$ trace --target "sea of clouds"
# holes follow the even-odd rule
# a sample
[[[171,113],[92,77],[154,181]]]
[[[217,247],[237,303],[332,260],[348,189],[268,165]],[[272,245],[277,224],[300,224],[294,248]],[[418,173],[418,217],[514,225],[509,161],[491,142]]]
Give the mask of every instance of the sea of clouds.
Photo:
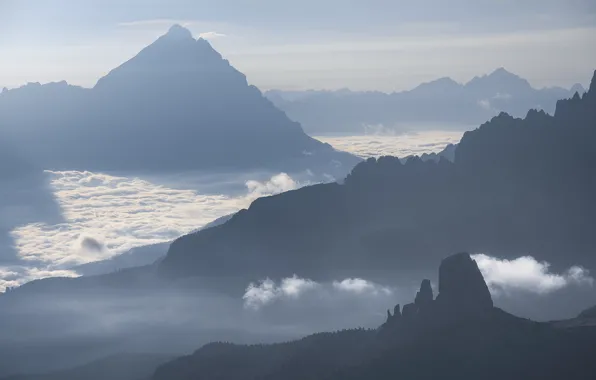
[[[375,133],[362,135],[348,136],[315,136],[319,140],[328,143],[337,149],[349,152],[362,158],[376,157],[389,155],[396,156],[401,158],[413,155],[421,155],[425,153],[441,152],[447,145],[458,143],[463,135],[464,131],[423,131],[403,134],[384,133]]]
[[[196,190],[167,186],[136,177],[117,176],[99,173],[75,171],[46,171],[50,186],[61,209],[63,220],[57,223],[30,223],[17,226],[11,232],[20,263],[0,266],[0,291],[7,287],[13,287],[34,279],[55,276],[78,276],[70,268],[77,265],[109,258],[139,246],[167,242],[201,227],[219,217],[230,214],[249,206],[254,199],[298,188],[309,181],[299,182],[286,173],[279,173],[262,180],[226,179],[227,183],[237,181],[243,181],[244,191],[240,193],[229,191],[230,195],[222,194],[202,193]]]

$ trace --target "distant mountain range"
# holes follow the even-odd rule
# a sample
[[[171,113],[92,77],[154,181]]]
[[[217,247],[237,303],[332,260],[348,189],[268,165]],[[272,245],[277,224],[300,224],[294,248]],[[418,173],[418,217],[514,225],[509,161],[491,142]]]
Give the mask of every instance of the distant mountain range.
[[[554,113],[556,102],[560,99],[572,97],[576,91],[581,95],[586,91],[579,83],[568,89],[558,87],[534,89],[527,80],[509,72],[503,68],[499,68],[490,74],[474,78],[463,85],[447,77],[424,83],[409,91],[390,93],[352,91],[348,90],[330,91],[291,91],[271,90],[264,94],[293,120],[301,123],[305,131],[311,135],[334,133],[362,134],[366,132],[384,131],[403,132],[426,128],[460,128],[479,124],[501,112],[505,112],[515,117],[523,117],[529,109],[541,109],[550,114]]]
[[[268,168],[287,171],[307,169],[340,177],[348,172],[360,159],[336,150],[306,135],[299,124],[291,121],[253,86],[248,85],[246,77],[235,69],[203,39],[195,40],[187,29],[176,26],[138,54],[100,79],[92,90],[62,83],[32,84],[0,93],[0,124],[24,156],[48,169],[65,169],[127,171],[181,171],[189,169],[227,169]]]

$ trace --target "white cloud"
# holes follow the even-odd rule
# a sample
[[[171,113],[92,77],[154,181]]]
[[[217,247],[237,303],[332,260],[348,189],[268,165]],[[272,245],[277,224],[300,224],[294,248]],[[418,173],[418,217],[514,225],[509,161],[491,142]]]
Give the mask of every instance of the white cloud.
[[[340,281],[342,282],[334,281],[332,285],[336,289],[345,292],[353,293],[358,295],[365,294],[369,294],[376,295],[381,293],[390,295],[392,293],[390,289],[368,281],[363,279],[357,278],[350,278]]]
[[[267,196],[291,190],[298,188],[298,183],[287,174],[285,173],[280,173],[280,174],[273,176],[269,181],[263,182],[252,180],[246,182],[246,186],[249,191],[249,198],[255,199],[259,197]]]
[[[303,292],[316,288],[319,284],[309,279],[305,279],[299,278],[295,275],[290,278],[283,278],[280,288],[283,294],[293,297],[299,297]]]
[[[305,292],[317,288],[319,284],[309,279],[300,278],[295,275],[292,277],[284,278],[279,286],[272,280],[268,278],[262,281],[258,284],[250,283],[247,288],[243,297],[245,307],[249,309],[257,310],[279,299],[286,298],[297,299]]]
[[[470,127],[461,126],[458,131],[439,131],[441,130],[414,133],[394,134],[387,133],[383,134],[352,136],[317,136],[315,138],[323,142],[328,143],[336,149],[352,153],[363,158],[378,157],[388,155],[400,157],[404,157],[412,155],[420,155],[427,153],[439,152],[444,149],[447,145],[457,143],[461,140],[464,130],[472,128]]]
[[[550,272],[550,264],[546,262],[541,262],[530,256],[525,256],[512,260],[500,259],[483,254],[477,254],[472,256],[477,263],[490,289],[493,294],[508,293],[516,291],[521,291],[542,294],[546,294],[572,285],[581,286],[592,286],[594,281],[587,270],[579,266],[573,266],[561,274]]]
[[[243,297],[244,303],[246,308],[254,309],[258,309],[261,307],[270,303],[279,297],[279,290],[274,282],[270,279],[266,279],[259,284],[250,283],[247,288]]]
[[[304,279],[295,275],[292,277],[281,279],[280,285],[278,285],[272,280],[268,278],[256,284],[251,282],[246,289],[243,299],[245,308],[254,310],[258,310],[277,301],[295,301],[309,294],[318,297],[326,297],[327,302],[332,299],[353,298],[367,298],[379,296],[390,296],[394,293],[390,288],[359,278],[350,278],[339,281],[335,281],[329,284],[322,284],[309,279]]]
[[[199,33],[199,37],[206,40],[211,40],[222,37],[226,37],[226,34],[219,33],[214,31],[209,31],[211,32],[207,32]]]

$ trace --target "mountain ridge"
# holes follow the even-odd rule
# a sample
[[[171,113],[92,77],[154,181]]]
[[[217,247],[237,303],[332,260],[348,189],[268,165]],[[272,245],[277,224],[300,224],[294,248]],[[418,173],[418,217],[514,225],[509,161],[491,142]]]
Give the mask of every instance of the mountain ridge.
[[[290,118],[300,122],[308,133],[317,134],[340,132],[362,134],[368,125],[381,125],[385,128],[397,132],[408,132],[428,128],[427,123],[439,129],[467,128],[471,125],[476,125],[502,112],[506,112],[517,117],[523,117],[529,108],[540,108],[553,115],[557,100],[573,96],[576,91],[581,94],[586,91],[579,83],[568,89],[557,87],[533,88],[527,80],[500,67],[487,75],[477,76],[466,82],[460,84],[447,76],[423,83],[409,90],[389,93],[360,91],[290,91],[270,90],[264,94],[278,107],[286,112]]]

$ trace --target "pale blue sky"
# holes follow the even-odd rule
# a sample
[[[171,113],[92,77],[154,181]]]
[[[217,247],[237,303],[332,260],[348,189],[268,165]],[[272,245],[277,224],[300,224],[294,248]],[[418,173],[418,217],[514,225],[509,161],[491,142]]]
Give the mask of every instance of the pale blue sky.
[[[203,34],[236,67],[246,73],[250,82],[264,89],[344,88],[390,91],[410,88],[421,82],[445,76],[464,81],[502,66],[528,79],[537,87],[556,85],[569,87],[576,82],[587,84],[596,65],[596,4],[594,0],[425,0],[417,1],[379,0],[305,0],[297,1],[267,0],[129,0],[0,0],[0,86],[14,87],[29,82],[66,81],[90,87],[111,69],[132,56],[175,23],[185,24],[196,36]]]

